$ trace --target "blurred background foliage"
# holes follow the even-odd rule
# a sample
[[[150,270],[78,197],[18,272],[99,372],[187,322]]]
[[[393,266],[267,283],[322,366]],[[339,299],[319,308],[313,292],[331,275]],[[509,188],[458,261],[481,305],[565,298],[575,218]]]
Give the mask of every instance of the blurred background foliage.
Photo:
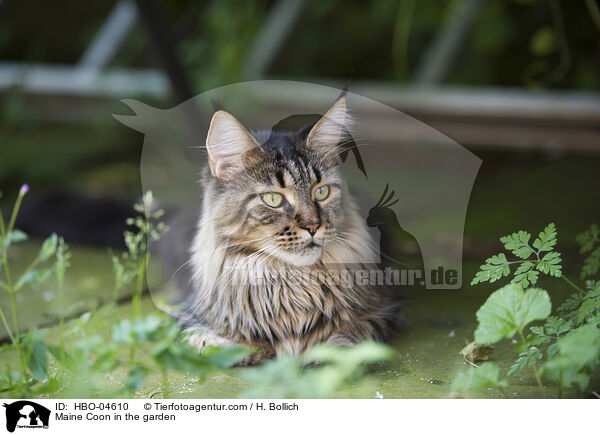
[[[482,2],[466,41],[445,82],[460,85],[486,85],[598,90],[600,65],[600,23],[595,1],[535,0],[497,0]],[[356,0],[321,0],[308,3],[268,76],[300,79],[329,78],[410,82],[427,48],[462,0],[422,1],[410,0],[380,0],[368,2]],[[160,2],[183,62],[192,76],[197,92],[243,79],[242,70],[245,56],[266,15],[275,2],[266,0],[239,1],[231,0],[207,1],[169,0]],[[2,7],[0,34],[0,60],[64,63],[75,62],[116,2],[108,0],[38,2],[33,0],[7,1]],[[156,65],[145,33],[138,25],[116,58],[114,65],[143,67]]]

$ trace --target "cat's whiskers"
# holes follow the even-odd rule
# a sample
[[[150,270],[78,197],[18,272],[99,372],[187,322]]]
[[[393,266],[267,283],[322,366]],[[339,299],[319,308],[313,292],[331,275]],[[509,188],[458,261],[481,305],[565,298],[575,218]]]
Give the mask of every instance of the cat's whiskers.
[[[265,247],[265,252],[267,255],[260,259],[263,261],[258,265],[264,272],[264,269],[272,263],[272,261],[276,259],[276,252],[274,251],[269,252],[268,247]],[[268,262],[270,263],[265,264],[270,257],[272,259]]]
[[[348,152],[354,148],[354,147],[339,150],[340,145],[344,145],[344,144],[352,142],[353,141],[349,141],[340,144],[334,149],[329,151],[325,154],[323,156],[321,160],[323,163],[332,157],[336,157],[346,152]],[[355,146],[356,148],[368,146],[375,146],[375,144],[369,143],[356,143],[356,140],[355,142]]]
[[[345,237],[347,241],[353,242],[357,242],[363,246],[372,250],[378,248],[375,242],[372,238],[365,238],[363,234],[353,231],[343,231],[336,234],[342,237]]]
[[[178,272],[193,261],[193,258],[191,258],[191,259],[185,262],[174,271],[170,278],[170,280],[172,280]]]
[[[380,251],[379,247],[373,246],[365,246],[375,252],[373,253],[379,252],[380,256],[392,261],[395,263],[405,266],[408,266],[404,263],[400,262],[393,258]],[[350,241],[356,241],[356,239],[351,239],[346,236],[341,236],[337,239],[346,243]],[[371,241],[370,243],[371,243],[375,244]],[[353,247],[350,248],[354,249]],[[360,240],[359,243],[361,243]]]
[[[249,261],[254,261],[254,258],[259,257],[260,254],[267,252],[268,245],[267,247],[262,248],[255,252],[247,256],[241,257],[235,260],[235,264],[229,267],[229,274],[224,276],[226,278],[230,276],[230,279],[223,285],[226,287],[232,282],[235,277],[235,273],[240,270],[247,270],[251,266]],[[244,262],[243,266],[250,266],[247,268],[236,268],[240,262]],[[254,272],[257,272],[256,268]],[[219,277],[223,279],[223,276]]]
[[[266,236],[266,237],[250,240],[244,241],[237,243],[229,244],[222,246],[217,247],[216,249],[226,249],[241,245],[245,245],[246,246],[250,244],[251,243],[255,242],[269,239],[275,237],[273,236]]]
[[[344,246],[351,249],[357,253],[357,254],[364,255],[364,252],[362,252],[358,249],[361,247],[373,253],[377,252],[376,248],[373,242],[369,239],[366,241],[362,239],[351,233],[345,232],[347,233],[343,232],[336,234],[336,240],[344,242]]]
[[[356,139],[351,137],[347,140],[339,143],[325,154],[326,156],[340,152],[350,151],[354,147],[342,148],[346,144],[354,143],[357,147],[360,145],[375,145],[370,143],[365,144],[364,142],[376,139],[374,138],[362,138]]]

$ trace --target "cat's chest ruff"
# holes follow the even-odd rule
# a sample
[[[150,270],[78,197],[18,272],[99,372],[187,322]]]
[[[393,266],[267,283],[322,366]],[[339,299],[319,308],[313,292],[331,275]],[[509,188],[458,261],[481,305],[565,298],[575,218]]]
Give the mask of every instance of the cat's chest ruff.
[[[353,311],[354,305],[351,300],[351,289],[331,285],[326,282],[316,278],[300,280],[299,279],[281,278],[259,286],[255,285],[248,286],[245,300],[244,319],[239,318],[242,322],[251,324],[256,329],[280,338],[284,336],[305,334],[316,329],[332,330],[336,328],[342,323],[350,320],[349,312]]]

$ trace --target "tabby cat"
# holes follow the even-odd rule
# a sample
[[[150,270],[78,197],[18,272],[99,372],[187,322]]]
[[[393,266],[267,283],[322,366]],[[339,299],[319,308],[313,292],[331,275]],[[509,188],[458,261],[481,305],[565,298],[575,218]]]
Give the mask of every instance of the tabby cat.
[[[204,194],[201,214],[191,251],[193,299],[181,315],[183,324],[191,330],[190,341],[201,350],[208,345],[237,345],[260,348],[248,364],[276,354],[299,355],[313,345],[323,342],[341,346],[351,345],[362,339],[388,340],[395,334],[400,318],[400,303],[397,293],[386,287],[331,282],[318,273],[343,269],[352,270],[377,263],[378,255],[370,235],[344,180],[338,160],[339,144],[348,139],[350,120],[345,96],[341,96],[317,122],[293,132],[266,131],[251,133],[231,114],[223,110],[217,111],[212,118],[206,141],[209,164],[203,175]]]

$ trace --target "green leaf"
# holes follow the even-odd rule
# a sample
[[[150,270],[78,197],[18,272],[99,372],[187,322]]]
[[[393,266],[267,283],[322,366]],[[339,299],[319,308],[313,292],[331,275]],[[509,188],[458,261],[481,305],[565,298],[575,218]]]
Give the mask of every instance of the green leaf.
[[[28,238],[27,234],[17,229],[14,229],[14,230],[10,232],[6,235],[5,242],[5,247],[8,248],[11,244],[26,241]]]
[[[567,387],[574,383],[578,384],[581,390],[584,390],[588,385],[590,374],[594,367],[598,364],[600,357],[600,330],[597,326],[588,324],[570,332],[566,335],[558,340],[556,344],[558,352],[542,366],[542,372],[550,379],[561,383],[562,387]]]
[[[295,358],[290,355],[283,355],[269,361],[257,367],[242,369],[238,372],[241,378],[256,385],[244,392],[243,397],[280,398],[323,398],[332,397],[334,393],[345,387],[352,387],[355,391],[361,384],[369,382],[368,374],[364,373],[364,367],[367,362],[380,361],[391,357],[394,353],[393,349],[378,343],[366,341],[353,346],[341,348],[328,345],[318,345],[312,348],[301,358]],[[306,368],[306,362],[318,362],[323,363],[316,367]]]
[[[546,227],[538,236],[534,242],[532,246],[540,252],[540,253],[546,251],[552,251],[557,242],[557,233],[556,228],[554,223],[549,223]]]
[[[39,380],[42,380],[47,377],[47,348],[45,344],[40,340],[35,340],[32,345],[29,354],[29,359],[27,363],[29,369],[35,378]]]
[[[510,270],[509,263],[504,253],[500,253],[487,259],[485,263],[480,266],[480,271],[477,272],[470,285],[474,285],[478,283],[488,281],[491,283],[501,278],[510,274]]]
[[[544,326],[547,335],[558,336],[562,334],[571,330],[572,328],[572,323],[559,317],[551,316],[547,320]]]
[[[223,368],[228,368],[241,361],[244,357],[250,353],[249,349],[234,346],[222,348],[210,346],[204,350],[203,354],[208,361],[218,367]]]
[[[168,345],[163,343],[156,346],[152,351],[152,355],[156,362],[166,369],[189,373],[202,377],[220,369],[195,349],[183,343],[178,342]]]
[[[600,246],[595,246],[600,240],[600,228],[597,224],[592,224],[589,229],[577,236],[576,239],[580,246],[580,253],[584,254],[590,252],[589,256],[585,259],[581,274],[582,279],[596,274],[600,269]]]
[[[581,304],[583,300],[583,295],[577,291],[570,296],[559,306],[557,310],[563,318],[570,320],[574,320],[575,313]]]
[[[50,277],[51,273],[51,269],[45,269],[43,270],[32,270],[27,272],[21,276],[15,285],[15,291],[18,291],[26,285],[32,283],[42,283]]]
[[[549,359],[555,357],[557,354],[558,356],[558,349],[557,342],[553,343],[554,344],[549,345],[546,351],[548,360]]]
[[[7,367],[4,373],[0,374],[0,392],[4,392],[13,390],[18,386],[20,379],[21,381],[21,376],[20,372],[11,369]]]
[[[494,292],[480,308],[476,313],[479,324],[475,334],[475,341],[481,343],[494,343],[503,338],[512,338],[515,333],[522,331],[525,326],[535,320],[542,320],[549,316],[551,311],[551,304],[549,296],[545,290],[534,288],[525,291],[519,286],[512,283]]]
[[[73,349],[74,349],[85,354],[95,351],[98,347],[102,346],[105,341],[105,339],[96,333],[95,335],[87,336],[74,342],[73,345]]]
[[[504,245],[506,249],[510,251],[516,256],[522,259],[527,259],[530,255],[534,253],[533,249],[529,246],[529,242],[531,235],[527,232],[522,230],[506,236],[500,238],[500,240]]]
[[[596,275],[600,269],[600,246],[596,247],[584,261],[584,264],[582,268],[581,277],[583,279]]]
[[[507,377],[518,371],[526,367],[530,368],[532,367],[532,363],[529,357],[528,352],[522,352],[507,373]],[[531,358],[535,361],[542,359],[542,354],[540,350],[536,347],[532,346],[529,350],[531,354]]]
[[[544,333],[544,328],[540,326],[535,326],[530,328],[532,334],[528,335],[526,339],[526,346],[533,345],[541,345],[546,344],[551,341],[552,337],[548,336]]]
[[[61,348],[58,346],[50,344],[47,344],[47,349],[50,354],[64,367],[70,370],[75,370],[75,361],[66,350]]]
[[[530,283],[532,285],[536,284],[538,280],[539,272],[533,269],[534,267],[534,263],[527,261],[520,264],[516,271],[515,270],[515,275],[511,281],[511,283],[520,285],[524,289],[529,287]]]
[[[132,343],[143,340],[156,341],[160,335],[161,330],[167,326],[160,317],[152,314],[133,321],[126,319],[117,322],[113,325],[112,332],[112,338],[115,342],[131,344]]]
[[[125,381],[125,388],[131,391],[137,391],[142,387],[144,380],[149,372],[148,368],[140,365],[136,365],[131,368],[129,372]]]
[[[600,281],[588,280],[586,282],[586,288],[589,290],[595,290],[599,288],[600,288]]]
[[[309,362],[330,363],[338,367],[338,370],[346,371],[350,371],[354,370],[361,365],[366,363],[387,360],[393,356],[393,351],[388,346],[372,341],[364,341],[357,345],[341,348],[328,345],[317,345],[310,349],[304,356],[305,362]]]
[[[577,236],[576,240],[580,246],[580,253],[590,252],[593,248],[596,242],[600,241],[600,227],[596,224],[592,224],[589,229],[582,233]]]
[[[515,362],[510,368],[507,373],[507,376],[511,376],[512,374],[525,368],[528,364],[529,360],[526,353],[521,353]]]
[[[52,234],[51,236],[46,239],[43,243],[38,255],[39,260],[43,262],[47,260],[55,254],[57,248],[58,242],[58,238],[56,234]]]
[[[536,266],[536,269],[548,275],[556,277],[560,277],[562,274],[561,258],[561,254],[557,252],[547,252],[544,256]]]
[[[600,287],[598,289],[588,292],[584,297],[580,307],[578,308],[576,316],[576,320],[578,324],[584,323],[591,317],[596,316],[600,314]]]
[[[133,327],[132,322],[128,319],[124,319],[116,322],[112,327],[112,340],[117,343],[124,344],[131,344],[134,342],[133,333]]]
[[[480,390],[484,388],[504,388],[508,386],[507,380],[499,380],[499,367],[493,363],[487,362],[476,368],[472,368],[468,371],[459,373],[451,385],[451,391]]]

